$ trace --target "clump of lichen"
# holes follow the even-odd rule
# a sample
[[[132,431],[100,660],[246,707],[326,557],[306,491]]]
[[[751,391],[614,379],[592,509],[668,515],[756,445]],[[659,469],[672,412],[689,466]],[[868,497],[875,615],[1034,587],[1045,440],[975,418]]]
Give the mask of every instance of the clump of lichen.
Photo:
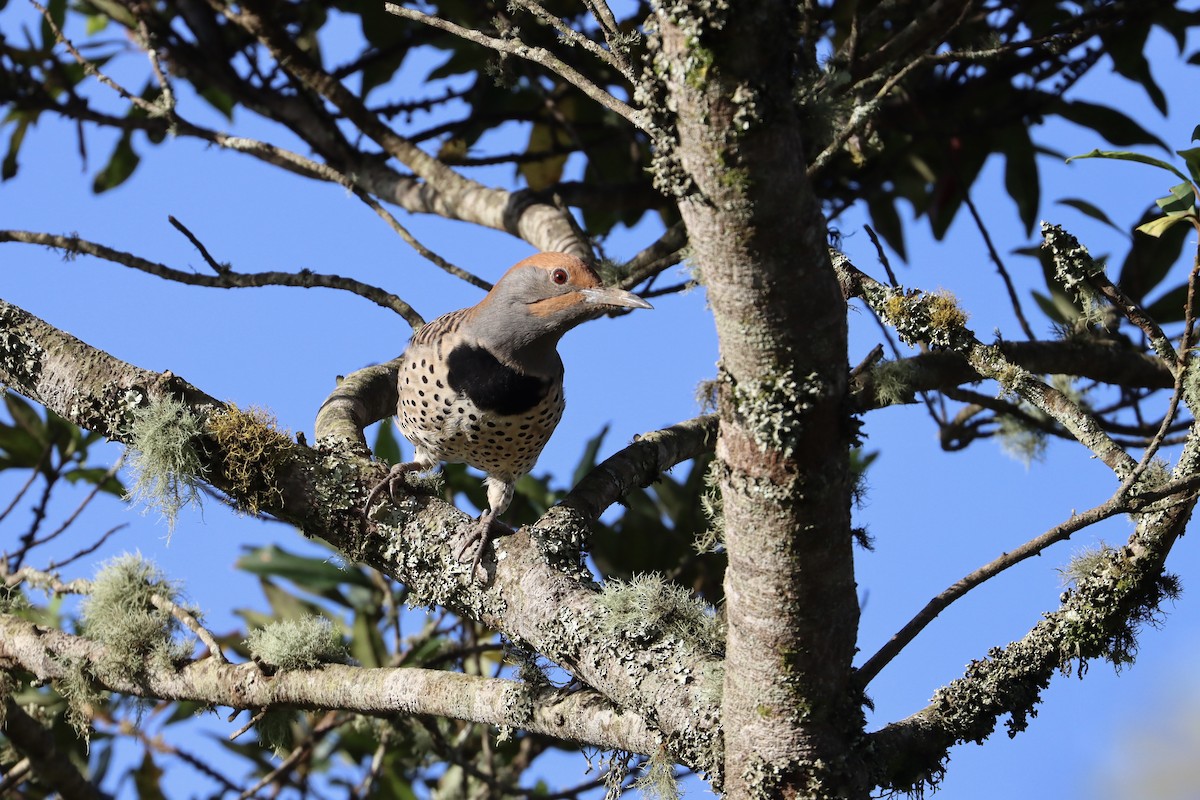
[[[684,588],[656,574],[643,574],[626,581],[609,581],[599,595],[599,605],[608,612],[603,623],[609,634],[647,644],[666,638],[679,638],[697,645],[715,655],[723,655],[725,634],[723,622],[708,605],[695,598]]]
[[[803,429],[805,415],[829,390],[828,384],[815,372],[798,379],[791,371],[776,375],[735,381],[729,373],[723,373],[723,377],[730,387],[737,414],[763,451],[777,451],[785,458],[791,456],[799,444]]]
[[[708,523],[704,529],[697,532],[693,545],[695,552],[702,554],[716,552],[723,548],[725,536],[723,498],[721,491],[721,482],[724,466],[718,459],[712,458],[705,469],[704,488],[700,497],[701,509]]]
[[[135,678],[145,670],[147,658],[160,667],[168,667],[190,655],[192,650],[191,642],[175,639],[176,634],[182,632],[182,625],[171,613],[171,606],[180,606],[180,587],[166,578],[156,565],[136,553],[123,555],[106,562],[96,576],[81,608],[81,626],[83,634],[106,644],[105,653],[97,664],[99,670],[112,672],[122,678]],[[199,612],[189,609],[189,613],[196,617]]]
[[[923,343],[935,348],[963,350],[973,342],[973,336],[967,328],[968,315],[959,306],[957,301],[951,293],[945,290],[929,293],[914,290],[909,292],[898,288],[875,290],[876,297],[871,298],[872,306],[887,324],[891,325],[906,344],[913,345]],[[887,293],[879,298],[878,293]]]
[[[665,749],[661,749],[650,756],[649,760],[643,766],[643,773],[633,784],[650,800],[677,800],[680,796],[678,785],[675,779],[673,762]]]
[[[1028,467],[1035,461],[1040,461],[1044,459],[1048,443],[1045,431],[1035,426],[1027,419],[1011,414],[999,414],[997,418],[999,435],[1002,449],[1011,456],[1019,460]]]
[[[202,431],[201,422],[183,402],[170,396],[133,410],[130,428],[131,437],[129,463],[136,476],[130,495],[131,499],[145,504],[147,509],[157,508],[167,522],[169,530],[173,530],[181,508],[193,503],[200,504],[200,484],[205,471],[198,446]]]
[[[1076,664],[1076,672],[1081,675],[1087,670],[1087,659],[1101,657],[1119,669],[1134,662],[1137,654],[1137,634],[1143,624],[1155,624],[1161,617],[1160,605],[1167,600],[1174,600],[1180,592],[1179,578],[1171,574],[1147,575],[1144,562],[1134,559],[1126,548],[1113,548],[1102,545],[1099,549],[1076,556],[1064,571],[1064,576],[1075,585],[1065,593],[1064,634],[1060,657],[1061,667],[1065,672],[1073,660]]]
[[[223,460],[222,472],[230,484],[229,491],[243,510],[255,515],[264,508],[278,507],[282,503],[283,495],[279,483],[279,475],[293,445],[289,435],[278,429],[276,419],[267,411],[253,407],[243,410],[230,403],[226,408],[210,417],[206,425],[206,432],[212,437]]]
[[[1051,254],[1057,279],[1068,293],[1073,295],[1082,312],[1082,320],[1089,325],[1103,322],[1104,299],[1091,280],[1095,276],[1103,273],[1103,267],[1091,257],[1089,251],[1075,237],[1060,226],[1042,221],[1041,228],[1043,239],[1042,247]]]
[[[915,399],[915,391],[913,385],[913,370],[910,364],[901,360],[890,360],[881,362],[870,369],[871,383],[876,400],[881,407],[912,403]]]
[[[335,632],[330,621],[322,616],[312,615],[296,619],[275,621],[263,628],[251,631],[245,642],[253,658],[279,671],[312,669],[324,663],[346,663],[347,653],[340,636]]]

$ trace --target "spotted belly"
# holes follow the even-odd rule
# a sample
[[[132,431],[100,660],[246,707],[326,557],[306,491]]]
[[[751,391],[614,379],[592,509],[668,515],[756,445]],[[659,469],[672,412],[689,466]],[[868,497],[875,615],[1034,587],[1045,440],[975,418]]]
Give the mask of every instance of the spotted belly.
[[[467,464],[496,477],[512,480],[530,471],[562,416],[564,405],[561,380],[546,380],[517,375],[481,374],[479,358],[469,353],[466,358],[435,359],[421,347],[406,360],[399,371],[399,400],[397,422],[403,434],[420,450],[441,461]],[[439,364],[449,364],[449,369],[438,369]]]

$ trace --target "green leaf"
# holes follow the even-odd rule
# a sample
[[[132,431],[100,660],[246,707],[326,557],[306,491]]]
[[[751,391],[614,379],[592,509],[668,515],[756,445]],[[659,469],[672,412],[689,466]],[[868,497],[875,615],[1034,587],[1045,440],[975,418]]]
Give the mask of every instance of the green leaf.
[[[1193,218],[1195,214],[1189,215],[1172,215],[1161,217],[1138,226],[1136,230],[1156,238],[1160,237],[1177,223]]]
[[[1077,198],[1067,198],[1056,201],[1058,204],[1067,206],[1076,209],[1087,216],[1099,221],[1116,230],[1124,233],[1124,230],[1111,221],[1111,219],[1100,209],[1088,201]]]
[[[1181,156],[1184,160],[1192,179],[1195,184],[1200,185],[1200,148],[1190,148],[1176,151],[1177,155]]]
[[[101,32],[107,28],[109,22],[109,18],[102,14],[91,14],[86,17],[86,22],[85,31],[88,36],[92,36]]]
[[[575,468],[571,482],[572,488],[576,485],[589,473],[594,469],[597,463],[598,452],[609,429],[609,425],[605,425],[600,432],[586,443],[583,453]]]
[[[298,620],[307,616],[318,615],[322,612],[316,604],[306,601],[283,589],[267,578],[260,578],[261,587],[271,609],[274,619]]]
[[[867,200],[867,205],[871,218],[872,226],[892,250],[896,252],[902,260],[907,261],[903,226],[896,208],[897,198],[893,196],[885,196],[873,195]]]
[[[1102,151],[1097,148],[1087,153],[1067,158],[1068,163],[1074,160],[1090,158],[1098,158],[1131,161],[1155,166],[1170,172],[1186,182],[1189,178],[1168,162],[1152,157],[1129,151]]]
[[[355,615],[349,645],[349,654],[364,667],[369,668],[380,667],[386,665],[389,659],[388,652],[377,625],[365,614],[359,613]]]
[[[45,4],[49,17],[61,32],[63,28],[66,8],[66,0],[49,0]],[[49,52],[54,48],[57,41],[48,21],[42,16],[41,28],[42,46],[43,51]]]
[[[10,137],[8,150],[0,167],[0,180],[9,180],[17,174],[19,166],[18,159],[18,154],[31,121],[30,117],[21,114]]]
[[[1178,261],[1188,233],[1185,228],[1177,228],[1157,237],[1148,234],[1144,231],[1134,233],[1129,251],[1122,264],[1117,281],[1124,291],[1136,302],[1140,302],[1158,287]],[[1149,208],[1138,221],[1139,226],[1144,226],[1158,219],[1173,219],[1166,217],[1160,217],[1155,208]]]
[[[1157,146],[1165,150],[1169,150],[1162,140],[1145,130],[1140,124],[1124,113],[1106,106],[1076,100],[1063,102],[1055,107],[1055,113],[1070,121],[1096,132],[1114,145],[1123,146],[1146,144]]]
[[[93,191],[98,194],[117,187],[125,181],[131,175],[138,165],[140,158],[134,150],[131,141],[131,134],[126,132],[119,140],[106,166],[97,174],[93,182]]]
[[[122,482],[114,476],[108,476],[108,470],[100,467],[81,467],[66,472],[63,477],[73,484],[82,481],[93,485],[100,484],[100,491],[113,495],[119,498],[123,498],[128,494]]]
[[[1006,135],[1002,141],[1001,148],[1005,155],[1005,184],[1006,190],[1017,206],[1019,216],[1025,227],[1026,236],[1030,234],[1037,219],[1040,197],[1039,175],[1035,155],[1035,150],[1027,128],[1019,125]]]
[[[1161,324],[1183,321],[1186,317],[1185,312],[1189,287],[1187,282],[1169,291],[1146,308],[1147,314]]]
[[[390,464],[402,464],[402,455],[398,439],[395,434],[395,427],[389,420],[385,420],[379,427],[373,451],[376,458]]]
[[[248,551],[236,561],[235,567],[256,575],[281,577],[291,581],[303,588],[318,594],[347,584],[372,587],[370,580],[358,569],[344,569],[324,559],[299,556],[272,545]]]
[[[166,796],[162,793],[161,787],[164,771],[154,762],[151,749],[147,747],[144,751],[143,758],[140,765],[131,771],[133,782],[138,797],[147,800],[166,800]]]
[[[1053,321],[1064,324],[1072,322],[1078,317],[1078,312],[1067,304],[1061,303],[1058,297],[1053,298],[1033,289],[1031,293],[1042,312]]]
[[[1156,204],[1166,213],[1171,216],[1177,216],[1194,211],[1196,198],[1195,190],[1190,181],[1171,187],[1169,195],[1156,200]]]
[[[200,92],[200,96],[210,104],[215,109],[229,120],[233,120],[233,111],[236,104],[232,96],[224,91],[212,86],[207,86]]]
[[[6,392],[4,396],[5,404],[16,425],[43,447],[51,442],[47,428],[33,406],[13,392]]]

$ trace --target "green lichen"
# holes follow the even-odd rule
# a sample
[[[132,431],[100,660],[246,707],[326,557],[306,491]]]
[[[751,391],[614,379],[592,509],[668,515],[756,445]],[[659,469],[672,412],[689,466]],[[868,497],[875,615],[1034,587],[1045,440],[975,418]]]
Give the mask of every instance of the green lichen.
[[[776,450],[785,458],[790,457],[795,451],[801,439],[805,414],[829,389],[817,372],[798,379],[791,372],[736,381],[727,373],[722,374],[732,390],[732,399],[737,413],[759,447],[767,451]]]
[[[1054,264],[1056,278],[1066,291],[1075,298],[1082,310],[1082,321],[1087,324],[1100,324],[1103,320],[1103,313],[1106,302],[1103,296],[1095,287],[1093,279],[1104,272],[1103,265],[1093,259],[1085,246],[1063,228],[1043,221],[1040,226],[1043,237],[1042,247],[1050,253]]]
[[[724,653],[724,624],[711,607],[692,596],[686,589],[655,574],[637,575],[627,582],[611,581],[605,585],[598,598],[599,605],[608,612],[601,624],[605,635],[647,644],[666,638],[679,638],[697,645],[713,655]]]
[[[713,458],[705,469],[704,488],[700,497],[701,509],[708,523],[707,527],[697,533],[692,546],[698,554],[717,552],[724,547],[724,518],[723,497],[721,491],[721,480],[726,468],[720,460]]]
[[[1043,461],[1048,444],[1046,432],[1030,423],[1026,418],[1010,414],[997,414],[998,432],[1002,449],[1009,455],[1020,461],[1028,467],[1035,461]],[[1025,408],[1026,412],[1041,414],[1029,408]]]
[[[279,430],[274,416],[265,410],[251,407],[244,411],[230,403],[225,409],[212,415],[207,421],[205,429],[215,442],[222,461],[222,472],[230,484],[229,491],[243,510],[254,515],[264,509],[278,508],[282,504],[283,494],[279,483],[281,470],[289,461],[295,446],[287,433]]]
[[[882,361],[872,368],[870,372],[875,400],[882,407],[911,403],[915,401],[914,378],[914,370],[909,362],[901,360]]]
[[[169,531],[173,530],[180,511],[187,505],[200,505],[200,488],[205,472],[199,448],[202,434],[202,424],[185,403],[172,397],[166,397],[131,411],[129,463],[136,476],[130,494],[132,500],[145,504],[147,510],[156,508],[167,522]]]
[[[244,643],[254,659],[279,671],[288,671],[315,668],[324,663],[346,663],[348,656],[340,636],[335,632],[331,623],[327,618],[315,615],[298,618],[273,621],[265,627],[251,631]]]
[[[81,629],[84,635],[106,644],[104,653],[95,666],[98,675],[110,674],[124,680],[135,679],[145,671],[148,659],[157,668],[170,668],[176,663],[190,656],[192,649],[191,641],[175,639],[184,628],[170,610],[170,605],[181,606],[180,587],[168,580],[154,564],[136,553],[122,555],[105,563],[97,574],[81,607]],[[199,612],[187,609],[195,617]]]
[[[650,800],[677,800],[681,796],[674,772],[674,763],[665,749],[660,749],[649,758],[642,768],[642,774],[633,785],[642,792],[644,796]]]
[[[868,301],[885,322],[893,327],[905,343],[911,346],[926,344],[931,347],[955,350],[964,350],[974,342],[974,338],[966,326],[968,316],[959,306],[952,294],[944,290],[928,293],[917,290],[907,291],[901,288],[873,288],[868,293]]]

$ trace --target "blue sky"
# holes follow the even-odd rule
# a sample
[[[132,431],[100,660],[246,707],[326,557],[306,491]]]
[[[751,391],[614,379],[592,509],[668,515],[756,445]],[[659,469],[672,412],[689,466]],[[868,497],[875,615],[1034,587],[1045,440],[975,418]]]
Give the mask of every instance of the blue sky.
[[[310,269],[352,276],[398,293],[428,318],[477,301],[480,292],[436,270],[393,235],[368,208],[338,187],[307,181],[186,139],[153,149],[138,141],[144,160],[130,182],[98,198],[90,193],[91,176],[106,159],[111,137],[89,133],[89,169],[81,170],[72,127],[45,117],[26,139],[18,178],[0,185],[0,227],[77,234],[176,267],[206,271],[200,256],[166,221],[169,213],[188,225],[215,255],[242,271]],[[185,287],[90,258],[68,262],[41,248],[10,244],[0,249],[0,296],[126,361],[154,370],[170,370],[221,399],[269,408],[285,428],[311,434],[312,418],[337,376],[400,353],[410,332],[402,319],[360,298],[336,291],[277,288],[225,291]],[[959,453],[943,453],[921,406],[873,412],[867,419],[868,448],[882,453],[870,470],[868,503],[857,515],[877,539],[875,553],[859,553],[858,578],[864,609],[859,648],[868,656],[936,593],[978,566],[1107,497],[1116,484],[1080,447],[1053,441],[1044,460],[1027,466],[987,440]],[[1085,680],[1056,678],[1029,730],[1012,741],[999,732],[984,747],[956,747],[939,797],[985,800],[1023,794],[1060,798],[1103,798],[1128,750],[1123,728],[1149,724],[1200,694],[1192,667],[1200,654],[1200,604],[1189,590],[1199,565],[1190,536],[1179,543],[1170,566],[1183,576],[1185,592],[1159,629],[1144,632],[1138,663],[1117,677],[1108,665],[1095,663]],[[655,310],[587,324],[568,335],[560,348],[566,367],[567,413],[536,469],[567,480],[585,441],[610,424],[604,456],[637,435],[696,415],[695,386],[715,373],[716,341],[701,289],[655,300]],[[914,713],[971,659],[1021,636],[1058,601],[1061,568],[1073,553],[1100,540],[1123,541],[1130,523],[1116,518],[1010,571],[951,607],[870,685],[876,725]],[[242,519],[211,501],[201,511],[186,510],[168,543],[165,525],[112,502],[93,507],[63,551],[119,521],[135,523],[111,542],[107,555],[137,548],[181,581],[218,631],[233,627],[232,608],[264,605],[255,581],[231,567],[243,547],[273,543],[299,551],[307,546],[290,528]],[[1088,198],[1126,228],[1172,183],[1167,175],[1131,164],[1042,158],[1043,218],[1064,224],[1098,254],[1127,248],[1114,232],[1053,201],[1066,197]],[[908,226],[909,265],[897,267],[905,285],[953,291],[985,340],[997,329],[1017,339],[1020,333],[977,231],[964,213],[943,242],[931,241],[923,220]],[[1194,125],[1194,77],[1177,64],[1173,42],[1160,35],[1152,46],[1154,71],[1170,102],[1171,116],[1163,120],[1139,91],[1101,65],[1080,84],[1075,95],[1118,105],[1171,145],[1186,148]],[[491,280],[532,251],[526,244],[498,233],[426,217],[401,217],[425,245]],[[1003,163],[991,161],[973,193],[1002,254],[1029,242],[1003,189]],[[1108,145],[1068,123],[1051,123],[1034,138],[1068,155]],[[848,253],[859,267],[881,276],[858,213],[839,220]],[[1006,260],[1040,336],[1050,331],[1027,295],[1042,282],[1036,262],[1014,255]],[[881,340],[878,329],[864,310],[851,311],[852,364]],[[628,258],[657,235],[654,223],[611,237],[609,255]],[[583,762],[558,763],[550,780],[561,788],[582,779]],[[238,129],[292,146],[292,141],[242,115]],[[511,169],[495,168],[471,175],[498,186],[512,183]],[[521,132],[512,130],[480,145],[503,150],[521,144]],[[113,63],[113,75],[140,74],[143,65],[131,56]],[[217,128],[226,125],[202,105],[185,105],[186,112]],[[27,517],[0,523],[0,548],[19,532]],[[9,496],[18,478],[0,472],[0,498]],[[18,25],[22,11],[0,13],[0,26]],[[396,95],[420,76],[415,70],[398,78]],[[689,796],[704,796],[705,789],[689,784]],[[92,573],[84,564],[72,576]]]

